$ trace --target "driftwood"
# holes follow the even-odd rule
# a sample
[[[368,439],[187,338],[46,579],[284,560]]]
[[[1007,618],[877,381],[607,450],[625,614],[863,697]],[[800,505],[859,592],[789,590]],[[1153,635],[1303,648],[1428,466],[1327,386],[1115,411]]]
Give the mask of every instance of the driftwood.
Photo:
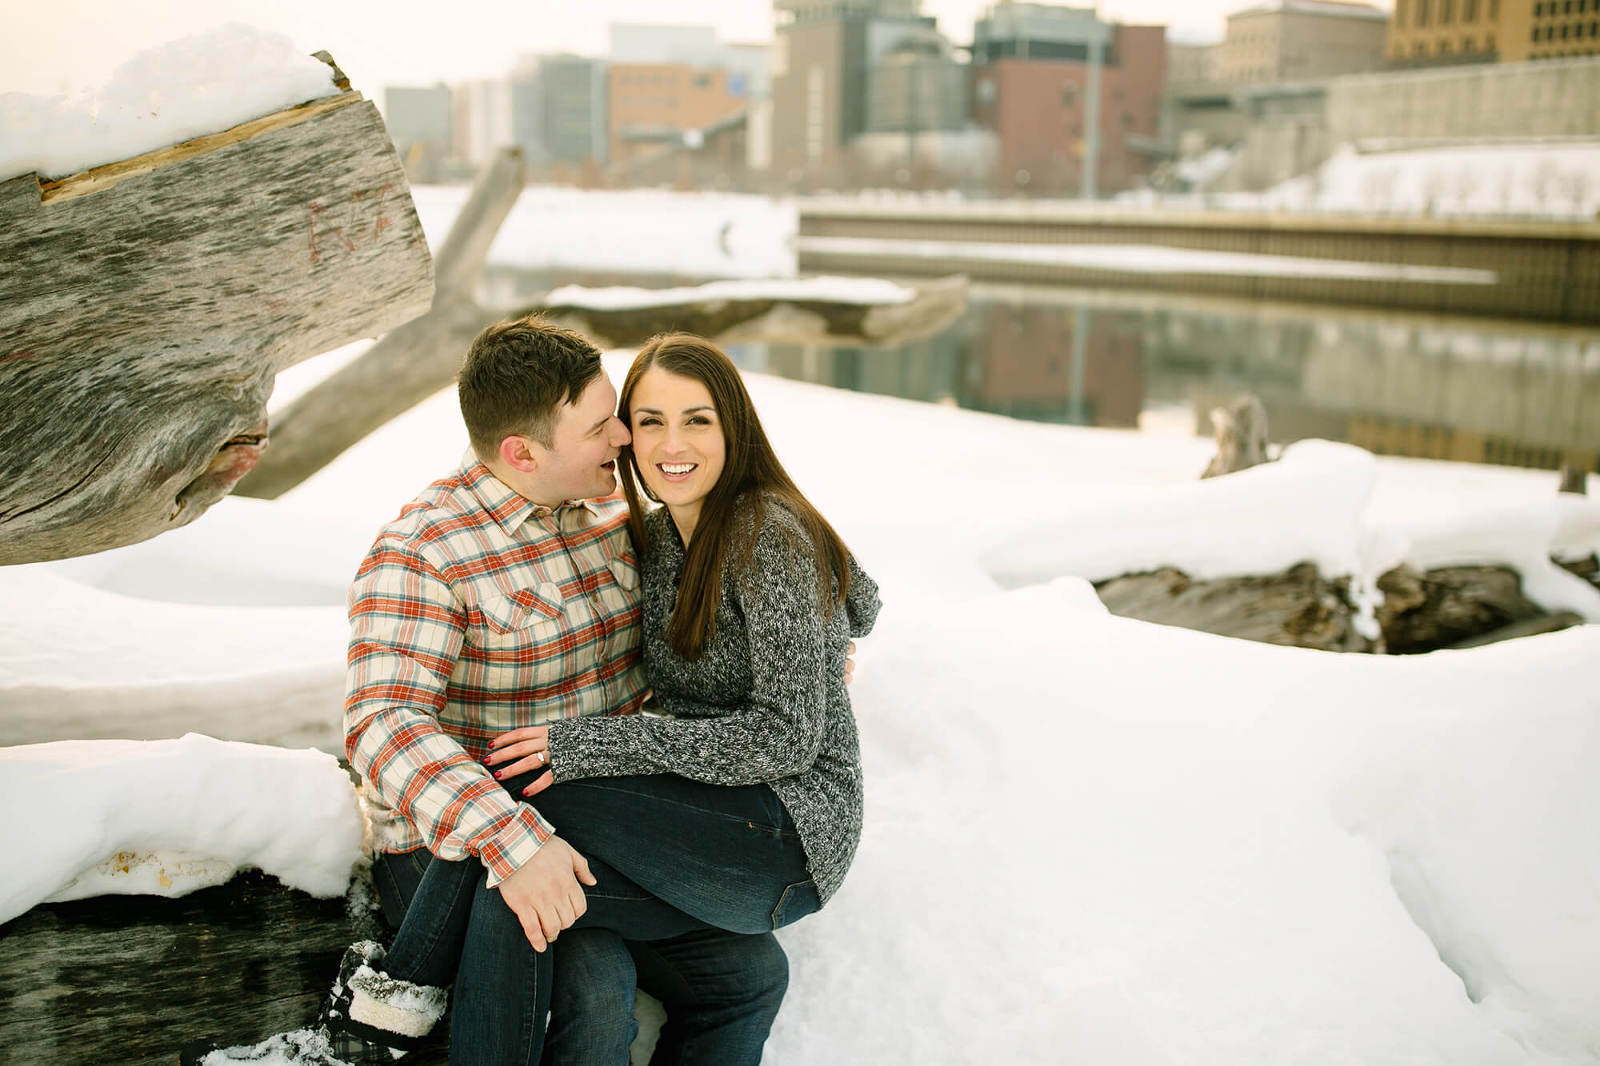
[[[524,168],[519,152],[507,149],[481,173],[437,260],[433,309],[380,339],[372,348],[297,399],[275,417],[271,447],[234,490],[241,495],[271,500],[294,488],[381,425],[450,384],[471,341],[482,328],[498,320],[539,311],[606,347],[637,346],[659,331],[683,330],[726,342],[758,340],[800,343],[897,343],[938,332],[966,307],[967,283],[963,277],[944,279],[916,287],[916,298],[905,304],[866,305],[839,301],[798,301],[777,299],[683,300],[645,307],[596,309],[567,304],[506,310],[483,308],[473,298],[489,247],[522,188]]]
[[[1335,651],[1366,651],[1372,647],[1354,628],[1352,610],[1347,602],[1342,582],[1330,582],[1321,577],[1314,565],[1305,562],[1279,574],[1197,581],[1172,568],[1111,579],[1096,586],[1099,596],[1114,615],[1267,643]]]
[[[29,174],[0,183],[0,463],[0,564],[62,558],[136,542],[194,520],[255,464],[266,441],[265,404],[278,370],[356,338],[389,330],[425,310],[431,296],[430,259],[405,179],[381,119],[372,104],[349,90],[239,127],[52,183]]]
[[[1267,448],[1268,439],[1266,411],[1260,400],[1252,394],[1238,396],[1228,407],[1215,407],[1210,415],[1218,451],[1201,475],[1202,479],[1236,472],[1268,461]]]
[[[1547,613],[1523,596],[1520,575],[1510,567],[1468,566],[1439,568],[1420,573],[1406,565],[1390,570],[1379,578],[1378,587],[1385,597],[1377,613],[1387,650],[1393,653],[1415,653],[1456,646],[1531,620],[1547,617]]]
[[[747,299],[713,299],[689,295],[672,302],[625,308],[600,308],[569,304],[548,304],[540,308],[546,316],[589,337],[603,348],[637,347],[656,334],[680,329],[726,343],[758,341],[768,343],[901,345],[936,335],[967,308],[968,281],[959,275],[913,286],[915,298],[902,304],[868,304],[831,300],[752,296]]]
[[[1327,581],[1308,562],[1281,573],[1198,581],[1173,568],[1112,578],[1095,586],[1103,603],[1116,615],[1249,640],[1324,650],[1412,654],[1447,648],[1469,647],[1566,628],[1583,620],[1571,612],[1548,613],[1522,595],[1520,575],[1506,567],[1476,566],[1440,568],[1421,573],[1404,566],[1386,572],[1377,583],[1386,600],[1376,613],[1382,639],[1372,642],[1357,633],[1346,580]]]

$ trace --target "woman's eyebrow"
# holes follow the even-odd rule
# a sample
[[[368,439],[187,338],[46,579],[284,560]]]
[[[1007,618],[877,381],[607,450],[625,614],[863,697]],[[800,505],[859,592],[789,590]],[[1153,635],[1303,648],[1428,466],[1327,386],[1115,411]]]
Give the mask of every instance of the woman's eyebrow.
[[[684,414],[702,411],[709,411],[714,413],[715,409],[714,405],[698,405],[681,410]],[[636,407],[632,411],[633,414],[644,414],[663,415],[662,411],[654,408]]]

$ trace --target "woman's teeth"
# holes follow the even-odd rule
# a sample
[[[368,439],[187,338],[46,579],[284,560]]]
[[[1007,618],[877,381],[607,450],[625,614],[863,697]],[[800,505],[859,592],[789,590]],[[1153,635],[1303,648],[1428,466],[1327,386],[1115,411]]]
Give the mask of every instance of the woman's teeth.
[[[660,469],[666,474],[670,476],[682,476],[694,470],[697,464],[687,463],[689,464],[658,464]]]

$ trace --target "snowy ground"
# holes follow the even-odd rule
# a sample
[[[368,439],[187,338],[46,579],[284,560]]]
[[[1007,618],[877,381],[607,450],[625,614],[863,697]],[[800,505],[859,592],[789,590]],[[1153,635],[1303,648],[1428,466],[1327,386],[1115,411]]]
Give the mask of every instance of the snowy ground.
[[[1118,619],[1103,612],[1085,579],[1154,557],[1215,572],[1249,572],[1303,557],[1356,570],[1398,557],[1531,558],[1600,546],[1600,502],[1556,500],[1550,474],[1373,458],[1354,448],[1313,442],[1291,448],[1280,467],[1198,483],[1206,442],[1044,425],[752,376],[755,400],[786,463],[884,585],[885,614],[862,650],[855,692],[868,784],[867,831],[855,870],[828,911],[783,933],[795,973],[768,1062],[1381,1063],[1600,1063],[1600,736],[1600,625],[1473,651],[1392,660],[1270,647]],[[428,399],[277,503],[228,499],[191,528],[97,557],[0,571],[5,602],[30,604],[0,621],[0,716],[30,740],[206,734],[278,745],[336,744],[344,585],[373,529],[465,446],[451,393]],[[74,805],[40,837],[8,841],[40,858],[0,879],[6,915],[46,898],[94,889],[186,891],[246,864],[328,892],[357,853],[350,796],[320,755],[189,741],[11,747],[0,762],[0,794],[71,795]],[[237,835],[186,829],[193,810],[226,793]],[[1560,590],[1598,621],[1600,598],[1574,584]],[[97,654],[81,654],[84,617],[97,618]],[[334,855],[294,843],[332,839]]]

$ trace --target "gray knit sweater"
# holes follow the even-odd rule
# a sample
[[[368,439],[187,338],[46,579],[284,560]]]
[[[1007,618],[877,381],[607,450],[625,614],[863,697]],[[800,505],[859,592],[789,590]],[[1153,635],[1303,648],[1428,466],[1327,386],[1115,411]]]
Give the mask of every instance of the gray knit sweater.
[[[717,785],[769,784],[795,822],[820,899],[825,903],[842,881],[854,855],[862,826],[862,790],[858,737],[843,676],[848,641],[869,632],[880,606],[877,586],[851,558],[848,600],[826,617],[818,599],[815,556],[805,529],[781,503],[769,499],[746,572],[737,575],[725,560],[714,632],[697,661],[682,659],[664,637],[684,564],[684,545],[665,507],[646,515],[649,544],[641,559],[644,654],[657,709],[671,716],[573,717],[550,724],[550,765],[555,780],[666,772]]]

